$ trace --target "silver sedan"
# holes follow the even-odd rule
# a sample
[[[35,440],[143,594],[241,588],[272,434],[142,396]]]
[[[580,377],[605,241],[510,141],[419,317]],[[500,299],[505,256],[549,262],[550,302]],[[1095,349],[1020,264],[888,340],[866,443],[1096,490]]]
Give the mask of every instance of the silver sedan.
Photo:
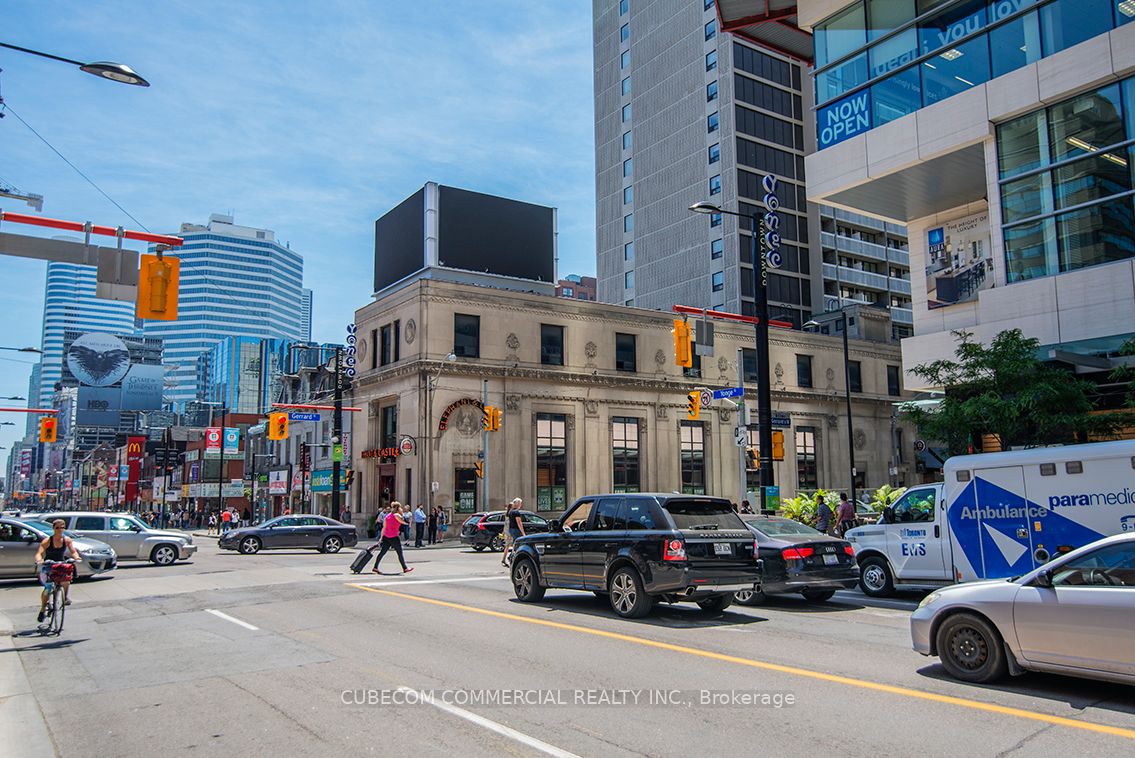
[[[941,589],[927,596],[910,618],[913,648],[922,655],[937,656],[948,673],[969,682],[989,682],[1010,673],[1016,675],[1032,670],[1135,684],[1135,534],[1128,533],[1105,538],[1057,558],[1030,573],[1012,579],[964,584]]]

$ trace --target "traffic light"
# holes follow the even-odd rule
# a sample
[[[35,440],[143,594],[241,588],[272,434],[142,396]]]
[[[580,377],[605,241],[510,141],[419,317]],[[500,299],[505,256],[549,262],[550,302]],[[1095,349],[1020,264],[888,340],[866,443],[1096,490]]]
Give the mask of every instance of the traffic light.
[[[784,432],[774,430],[771,435],[772,439],[772,459],[775,461],[782,461],[785,459],[784,446]]]
[[[758,470],[760,467],[759,453],[757,449],[752,447],[746,447],[746,470]]]
[[[491,424],[490,431],[498,431],[500,430],[503,411],[497,407],[493,407],[490,409],[491,413]]]
[[[136,307],[136,317],[140,319],[163,320],[177,320],[180,260],[176,258],[144,254],[140,256],[140,263]]]
[[[687,408],[687,416],[689,420],[698,420],[700,413],[700,391],[694,391],[687,394],[687,399],[688,403]]]
[[[39,420],[39,441],[42,443],[55,443],[57,438],[57,419],[52,417],[46,417]]]
[[[288,414],[283,412],[269,414],[268,438],[271,440],[286,440],[289,435],[289,423]]]
[[[676,365],[688,368],[693,366],[693,351],[691,337],[691,331],[688,324],[685,320],[675,319],[673,322],[674,326],[672,330],[674,337],[675,360]]]
[[[483,478],[484,474],[484,461],[476,461],[475,466],[476,478]]]
[[[349,489],[353,479],[354,470],[350,469],[346,469],[343,473],[344,473],[344,482],[341,489]]]

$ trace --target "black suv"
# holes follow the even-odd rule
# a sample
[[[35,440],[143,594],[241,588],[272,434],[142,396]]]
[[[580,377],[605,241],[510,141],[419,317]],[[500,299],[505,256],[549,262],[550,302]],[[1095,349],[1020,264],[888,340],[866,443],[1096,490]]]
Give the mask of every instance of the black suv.
[[[504,534],[506,511],[491,511],[472,515],[463,523],[460,538],[462,544],[470,545],[475,551],[480,552],[487,548],[494,552],[503,550],[505,545]],[[520,512],[526,534],[547,531],[549,527],[549,521],[531,511],[521,510]]]
[[[645,616],[659,599],[669,602],[693,601],[706,611],[720,611],[732,604],[734,591],[759,589],[760,567],[755,557],[753,536],[726,500],[704,496],[646,493],[601,495],[581,498],[566,511],[561,519],[550,521],[549,532],[522,537],[517,541],[511,576],[516,597],[523,602],[541,601],[547,588],[590,590],[600,597],[608,597],[615,613],[627,619]]]

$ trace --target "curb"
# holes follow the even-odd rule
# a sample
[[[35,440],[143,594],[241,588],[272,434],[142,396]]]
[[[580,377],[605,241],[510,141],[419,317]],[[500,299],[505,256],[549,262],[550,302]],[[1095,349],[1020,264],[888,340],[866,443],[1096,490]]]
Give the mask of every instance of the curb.
[[[19,755],[23,758],[56,758],[57,754],[41,709],[25,673],[22,661],[12,639],[13,627],[9,617],[0,613],[0,734],[7,735],[6,740],[12,739],[12,735],[19,735]],[[7,754],[8,745],[0,749],[0,754]]]

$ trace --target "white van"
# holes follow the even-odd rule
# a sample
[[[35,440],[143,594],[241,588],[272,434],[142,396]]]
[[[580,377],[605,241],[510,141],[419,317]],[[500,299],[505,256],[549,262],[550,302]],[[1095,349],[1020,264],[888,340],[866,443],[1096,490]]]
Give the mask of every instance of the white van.
[[[952,457],[944,465],[944,482],[911,487],[877,524],[854,528],[845,535],[855,548],[862,590],[870,596],[888,596],[896,586],[939,586],[950,583],[1021,575],[1047,562],[1051,558],[1109,535],[1135,531],[1135,440],[1122,441]]]

